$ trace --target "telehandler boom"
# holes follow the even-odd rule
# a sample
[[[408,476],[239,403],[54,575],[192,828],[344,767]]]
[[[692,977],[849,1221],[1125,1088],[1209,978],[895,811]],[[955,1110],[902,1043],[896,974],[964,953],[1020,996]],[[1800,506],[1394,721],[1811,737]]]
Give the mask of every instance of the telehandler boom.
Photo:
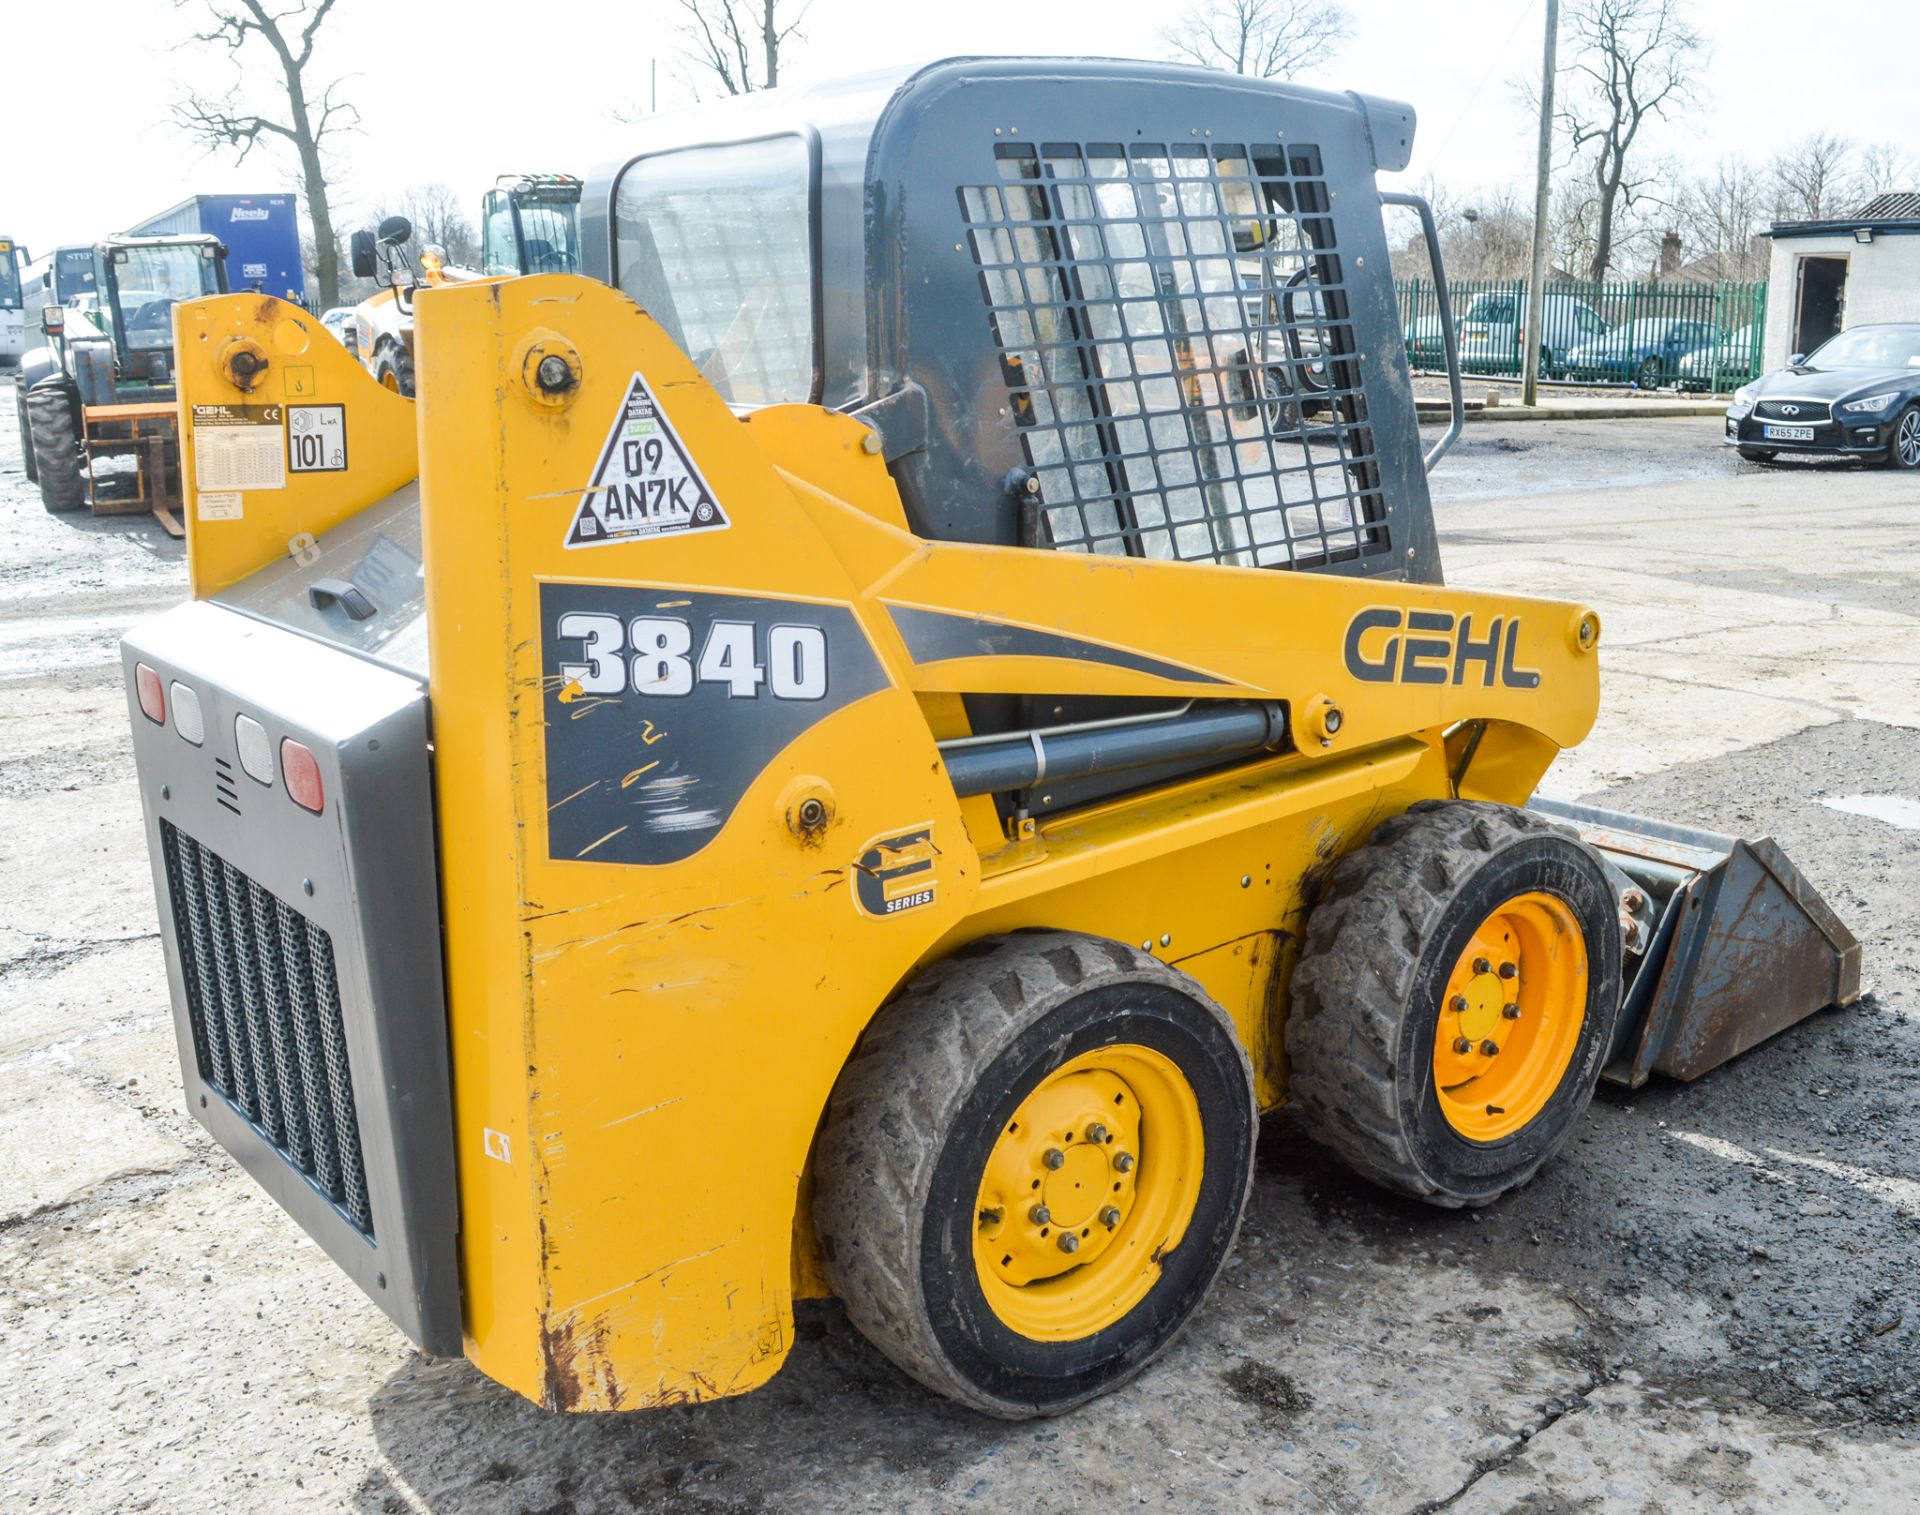
[[[1059,1413],[1138,1374],[1197,1310],[1231,1249],[1250,1186],[1257,1114],[1294,1100],[1314,1135],[1379,1183],[1442,1205],[1485,1205],[1528,1178],[1566,1137],[1600,1077],[1693,1076],[1780,1026],[1858,993],[1858,947],[1777,849],[1586,811],[1522,808],[1555,755],[1587,735],[1599,701],[1599,618],[1585,606],[1444,585],[1374,176],[1407,166],[1414,117],[1396,103],[1142,63],[960,59],[651,122],[582,195],[585,271],[422,290],[417,406],[382,390],[303,313],[257,297],[203,298],[178,310],[183,415],[279,407],[250,445],[285,447],[285,469],[191,524],[192,602],[129,634],[125,672],[187,1096],[193,1112],[410,1336],[557,1410],[636,1409],[739,1394],[771,1378],[792,1345],[794,1298],[834,1294],[877,1346],[923,1384],[993,1416]],[[188,424],[189,499],[198,497],[234,439]]]

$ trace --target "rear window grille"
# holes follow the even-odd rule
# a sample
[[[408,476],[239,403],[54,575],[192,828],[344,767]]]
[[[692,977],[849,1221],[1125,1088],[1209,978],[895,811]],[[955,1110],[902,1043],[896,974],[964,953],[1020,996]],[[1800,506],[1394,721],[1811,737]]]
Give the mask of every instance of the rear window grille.
[[[190,1026],[200,1077],[226,1098],[286,1160],[310,1178],[364,1235],[373,1233],[332,943],[329,934],[214,853],[163,820],[161,828],[169,891],[186,988]]]
[[[1332,208],[1317,149],[1305,144],[995,144],[996,181],[958,191],[1014,417],[1039,488],[1037,534],[1043,544],[1066,550],[1253,566],[1313,567],[1391,550]]]

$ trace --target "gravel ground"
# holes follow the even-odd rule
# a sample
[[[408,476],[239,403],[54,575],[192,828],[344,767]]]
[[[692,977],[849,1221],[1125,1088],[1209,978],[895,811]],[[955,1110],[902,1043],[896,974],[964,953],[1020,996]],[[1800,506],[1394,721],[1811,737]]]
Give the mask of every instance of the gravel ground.
[[[184,594],[181,554],[150,522],[48,519],[22,475],[11,426],[0,427],[0,947],[0,1510],[328,1510],[574,1515],[602,1512],[1081,1510],[1423,1512],[1911,1510],[1920,1467],[1920,1058],[1918,834],[1821,803],[1844,795],[1920,796],[1920,558],[1912,481],[1845,468],[1754,469],[1719,448],[1711,421],[1477,425],[1435,480],[1444,549],[1455,581],[1589,597],[1607,619],[1608,716],[1548,787],[1688,823],[1778,837],[1862,938],[1873,994],[1852,1009],[1825,1013],[1694,1085],[1602,1090],[1570,1146],[1527,1189],[1480,1213],[1440,1213],[1381,1194],[1330,1164],[1286,1111],[1266,1122],[1251,1213],[1221,1287],[1174,1351],[1131,1389],[1045,1425],[991,1424],[927,1397],[862,1342],[833,1304],[804,1307],[790,1364],[758,1394],[692,1409],[572,1419],[541,1414],[458,1361],[424,1361],[183,1113],[114,652],[123,626]]]

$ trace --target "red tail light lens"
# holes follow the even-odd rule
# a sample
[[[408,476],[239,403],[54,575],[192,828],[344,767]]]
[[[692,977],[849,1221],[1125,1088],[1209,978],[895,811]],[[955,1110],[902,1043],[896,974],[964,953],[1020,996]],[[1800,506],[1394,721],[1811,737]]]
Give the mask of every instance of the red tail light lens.
[[[143,663],[136,663],[135,679],[138,702],[143,713],[156,724],[165,724],[166,710],[164,687],[160,677],[155,670]]]
[[[324,807],[324,788],[320,767],[313,753],[304,745],[290,738],[282,740],[280,753],[282,780],[288,794],[296,803],[314,813],[321,813]]]

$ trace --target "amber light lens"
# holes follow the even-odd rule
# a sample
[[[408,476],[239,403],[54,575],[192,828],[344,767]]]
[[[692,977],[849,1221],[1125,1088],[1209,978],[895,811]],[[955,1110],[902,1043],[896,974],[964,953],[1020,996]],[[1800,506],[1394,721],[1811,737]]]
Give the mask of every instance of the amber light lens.
[[[316,814],[321,813],[324,807],[324,788],[320,767],[313,753],[304,745],[290,738],[282,740],[280,753],[282,780],[288,794],[300,806]]]
[[[135,675],[137,696],[140,707],[145,715],[156,724],[165,724],[166,710],[164,687],[157,672],[144,663],[137,663]]]

